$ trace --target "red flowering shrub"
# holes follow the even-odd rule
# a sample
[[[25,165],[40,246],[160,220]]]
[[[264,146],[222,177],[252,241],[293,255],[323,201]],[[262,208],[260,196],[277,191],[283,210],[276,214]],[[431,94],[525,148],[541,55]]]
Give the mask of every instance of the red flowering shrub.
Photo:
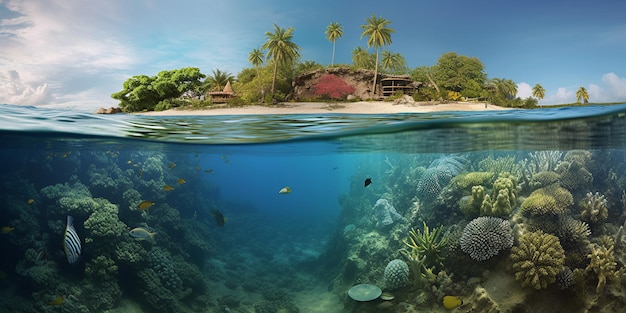
[[[322,76],[314,87],[315,95],[319,97],[325,98],[338,99],[344,99],[348,95],[354,92],[355,88],[349,85],[341,78],[331,74],[327,74]]]

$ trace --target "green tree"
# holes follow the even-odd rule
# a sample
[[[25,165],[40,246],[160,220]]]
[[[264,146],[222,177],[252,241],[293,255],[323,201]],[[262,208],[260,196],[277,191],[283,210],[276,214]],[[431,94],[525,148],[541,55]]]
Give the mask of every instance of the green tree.
[[[382,52],[381,64],[384,70],[388,71],[389,73],[398,74],[402,74],[406,73],[406,61],[404,57],[399,53],[393,53],[387,50]]]
[[[333,43],[332,55],[331,62],[331,66],[334,66],[334,60],[335,50],[336,40],[342,37],[343,35],[343,27],[337,22],[331,22],[327,28],[325,32],[326,38]]]
[[[581,87],[577,90],[576,94],[577,102],[580,103],[581,101],[581,99],[584,103],[588,103],[589,97],[589,95],[585,87]]]
[[[368,47],[374,47],[376,51],[375,69],[372,87],[372,95],[376,95],[376,85],[378,72],[379,54],[379,47],[392,44],[391,35],[395,30],[389,27],[392,22],[381,17],[376,17],[373,13],[371,17],[366,19],[367,24],[361,25],[362,32],[361,38],[367,37],[367,43]]]
[[[374,69],[376,60],[375,59],[375,55],[371,54],[365,49],[359,46],[352,50],[352,58],[353,66],[359,68],[370,69]]]
[[[265,35],[267,40],[262,48],[267,50],[266,58],[273,60],[274,66],[274,70],[271,89],[271,95],[273,96],[275,92],[276,78],[279,65],[285,65],[292,66],[295,60],[300,57],[299,53],[300,47],[292,41],[294,28],[287,28],[289,29],[282,28],[274,24],[274,32],[266,32]]]
[[[222,91],[228,82],[233,83],[234,81],[234,76],[231,74],[225,71],[224,72],[218,69],[212,71],[212,75],[208,76],[205,81],[205,86],[206,90],[217,91]]]
[[[111,95],[112,98],[120,101],[119,105],[124,112],[150,111],[155,109],[158,104],[179,97],[187,92],[195,92],[199,91],[202,84],[201,79],[206,76],[200,72],[198,68],[190,67],[174,70],[160,72],[155,76],[150,77],[145,75],[134,76],[124,81],[122,90]]]
[[[260,70],[259,69],[262,64],[263,66],[265,56],[264,52],[261,50],[256,48],[251,52],[250,51],[249,56],[248,61],[255,67],[257,76],[261,75],[260,74]],[[261,86],[259,85],[258,87],[261,92],[261,93],[265,93],[261,90]],[[260,84],[260,79],[259,82]]]
[[[314,61],[313,61],[307,60],[309,61],[299,62],[297,63],[295,69],[295,73],[294,73],[296,76],[304,73],[316,70],[322,69],[323,67],[322,65]]]
[[[432,77],[443,90],[449,92],[449,91],[458,92],[463,96],[471,98],[478,97],[481,93],[486,81],[486,74],[482,63],[478,58],[458,55],[454,52],[450,52],[442,55],[438,60],[437,64],[433,66],[432,73]]]

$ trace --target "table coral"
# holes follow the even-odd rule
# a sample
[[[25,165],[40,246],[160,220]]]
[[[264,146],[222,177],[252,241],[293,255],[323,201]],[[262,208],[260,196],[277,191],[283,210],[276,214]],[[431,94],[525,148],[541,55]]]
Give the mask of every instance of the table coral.
[[[565,261],[565,253],[560,244],[559,240],[556,236],[539,231],[526,233],[519,238],[519,245],[512,248],[510,257],[513,262],[513,267],[516,279],[521,282],[522,286],[529,286],[535,289],[545,289],[550,284],[555,282],[557,276],[562,269]]]

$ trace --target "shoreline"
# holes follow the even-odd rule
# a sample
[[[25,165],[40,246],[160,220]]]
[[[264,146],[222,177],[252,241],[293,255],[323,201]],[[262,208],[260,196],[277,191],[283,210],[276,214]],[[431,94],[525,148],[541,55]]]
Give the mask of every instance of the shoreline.
[[[219,107],[208,109],[191,110],[187,109],[171,109],[162,111],[140,112],[132,113],[135,114],[153,116],[192,116],[239,115],[262,115],[285,114],[384,114],[407,113],[422,113],[448,111],[478,111],[509,110],[511,109],[481,102],[476,103],[464,102],[457,102],[441,104],[432,104],[428,102],[419,102],[403,104],[397,104],[393,102],[377,101],[359,101],[357,102],[341,102],[335,103],[313,102],[286,102],[270,106],[253,105],[240,107]]]

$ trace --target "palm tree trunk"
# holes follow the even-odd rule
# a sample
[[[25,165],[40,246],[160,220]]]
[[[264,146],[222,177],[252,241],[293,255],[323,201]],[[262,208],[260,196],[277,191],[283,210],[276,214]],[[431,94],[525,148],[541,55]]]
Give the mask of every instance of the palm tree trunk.
[[[277,72],[277,64],[278,64],[276,60],[274,60],[275,65],[274,67],[273,78],[271,90],[272,99],[273,101],[275,89],[275,84]]]
[[[331,66],[334,66],[334,62],[335,48],[335,44],[336,40],[333,40],[333,46],[332,55],[331,62]]]
[[[373,82],[372,89],[372,93],[373,97],[372,97],[373,99],[376,93],[376,89],[377,75],[379,59],[378,47],[376,47],[376,60],[374,77]]]

